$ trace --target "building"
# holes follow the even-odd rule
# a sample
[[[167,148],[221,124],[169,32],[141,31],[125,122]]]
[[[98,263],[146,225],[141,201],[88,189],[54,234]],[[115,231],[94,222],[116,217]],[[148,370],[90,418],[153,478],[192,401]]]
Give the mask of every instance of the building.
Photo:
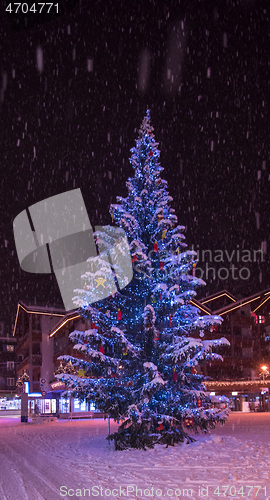
[[[0,320],[0,398],[9,398],[16,394],[16,349],[17,339],[11,336],[11,332],[7,331],[4,322]]]
[[[207,366],[207,374],[216,380],[239,379],[253,379],[258,378],[261,366],[270,362],[270,291],[266,290],[260,293],[238,300],[225,290],[212,296],[194,302],[201,310],[203,314],[218,315],[223,319],[223,323],[217,327],[205,332],[205,339],[209,340],[215,338],[226,337],[230,343],[230,347],[226,347],[221,353],[224,357],[224,363],[213,362],[209,369]]]
[[[203,314],[212,314],[222,316],[223,324],[204,333],[207,340],[224,336],[229,340],[230,346],[223,348],[220,353],[224,359],[223,363],[214,361],[206,369],[205,373],[210,378],[205,383],[208,390],[217,395],[226,395],[233,401],[234,409],[248,410],[249,401],[255,401],[261,408],[270,401],[269,397],[270,379],[264,376],[262,366],[266,367],[270,370],[270,289],[239,300],[224,289],[223,291],[216,294],[194,302],[201,310]]]
[[[13,338],[17,340],[16,357],[17,355],[17,375],[18,377],[25,372],[29,375],[30,381],[30,393],[39,393],[41,389],[40,382],[42,378],[49,382],[53,377],[53,346],[49,339],[49,335],[55,324],[65,315],[65,311],[59,309],[27,306],[21,302],[18,304],[13,335]]]
[[[54,374],[60,363],[57,359],[59,355],[68,354],[78,357],[78,352],[73,349],[73,345],[69,338],[69,333],[76,328],[79,329],[89,327],[78,313],[67,313],[63,310],[52,308],[48,308],[28,306],[21,302],[18,304],[13,335],[13,339],[18,341],[16,352],[17,360],[17,378],[25,372],[29,375],[29,379],[30,414],[36,404],[38,404],[41,413],[55,414],[59,415],[79,411],[90,411],[89,405],[78,402],[72,399],[60,398],[65,389],[64,385],[55,380]]]

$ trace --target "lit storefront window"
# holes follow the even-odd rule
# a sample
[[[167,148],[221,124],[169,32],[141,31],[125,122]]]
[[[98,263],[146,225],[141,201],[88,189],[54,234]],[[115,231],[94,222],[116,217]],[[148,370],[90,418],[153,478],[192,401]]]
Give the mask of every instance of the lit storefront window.
[[[47,414],[56,413],[56,399],[43,399],[41,400],[40,401],[40,412],[43,414]]]

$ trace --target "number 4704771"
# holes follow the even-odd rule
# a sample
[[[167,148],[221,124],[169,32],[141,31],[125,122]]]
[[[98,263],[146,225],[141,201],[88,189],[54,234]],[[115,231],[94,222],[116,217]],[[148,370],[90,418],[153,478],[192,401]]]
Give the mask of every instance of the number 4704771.
[[[28,3],[8,3],[10,4],[6,7],[6,11],[10,13],[14,12],[15,14],[18,13],[22,13],[26,14],[32,12],[30,13],[35,13],[39,14],[43,12],[44,13],[48,13],[54,10],[57,14],[58,12],[58,3],[55,4],[51,3],[34,3],[31,5],[26,4]]]

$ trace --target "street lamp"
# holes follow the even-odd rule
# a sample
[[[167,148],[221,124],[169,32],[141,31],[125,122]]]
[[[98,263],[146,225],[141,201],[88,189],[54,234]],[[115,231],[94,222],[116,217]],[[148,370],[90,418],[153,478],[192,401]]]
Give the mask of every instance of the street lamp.
[[[261,367],[263,378],[263,384],[265,381],[265,374],[266,376],[269,375],[269,373],[267,369],[268,367],[264,365]]]

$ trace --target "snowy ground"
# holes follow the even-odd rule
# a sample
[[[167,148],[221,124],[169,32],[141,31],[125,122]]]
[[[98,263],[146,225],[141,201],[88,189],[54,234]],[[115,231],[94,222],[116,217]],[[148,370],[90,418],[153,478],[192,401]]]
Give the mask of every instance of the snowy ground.
[[[219,426],[210,435],[199,435],[197,442],[166,449],[160,446],[146,452],[137,450],[120,452],[115,452],[113,448],[104,438],[107,434],[108,424],[103,420],[58,421],[47,424],[23,424],[16,418],[0,418],[0,500],[58,500],[62,498],[114,498],[119,499],[129,498],[182,499],[187,497],[198,500],[204,497],[207,500],[226,498],[270,500],[270,413],[252,414],[232,413],[224,426]],[[115,430],[118,424],[112,423],[110,429]]]

